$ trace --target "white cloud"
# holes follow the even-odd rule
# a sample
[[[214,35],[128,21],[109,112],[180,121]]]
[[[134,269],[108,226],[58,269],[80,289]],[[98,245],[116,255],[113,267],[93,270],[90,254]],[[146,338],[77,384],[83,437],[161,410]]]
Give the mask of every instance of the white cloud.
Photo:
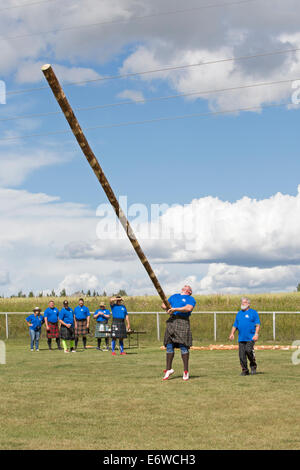
[[[133,101],[133,102],[138,101],[144,100],[144,97],[142,92],[137,90],[124,90],[117,95],[118,98],[127,99]]]
[[[66,162],[67,159],[72,158],[66,152],[63,159],[57,153],[45,150],[35,151],[37,150],[32,151],[19,149],[19,151],[2,152],[0,156],[0,187],[7,186],[13,187],[18,186],[24,182],[31,173],[41,168],[48,166],[57,165]]]
[[[178,0],[165,0],[162,7],[149,0],[102,0],[100,9],[98,0],[85,0],[84,8],[81,2],[64,4],[57,16],[57,6],[51,3],[34,7],[2,11],[0,25],[3,37],[25,35],[33,31],[47,31],[71,28],[64,31],[2,42],[0,68],[4,77],[13,74],[18,82],[42,81],[40,66],[46,59],[53,62],[59,75],[66,80],[81,80],[99,77],[96,67],[115,58],[119,53],[125,56],[121,72],[137,72],[161,67],[207,61],[299,47],[300,43],[299,22],[300,4],[295,0],[260,2],[258,16],[256,2],[225,7],[207,8],[179,14],[158,15],[168,11],[182,10],[182,3]],[[142,80],[165,80],[172,88],[181,93],[255,83],[261,81],[281,80],[300,77],[300,53],[278,55],[256,59],[227,62],[203,67],[197,67],[171,73],[167,72],[142,76]],[[264,103],[271,103],[289,99],[291,87],[287,85],[257,88],[207,96],[211,109],[229,109],[233,107],[259,106]],[[95,25],[76,29],[76,25]],[[149,18],[135,19],[146,15],[155,15]],[[93,60],[93,69],[86,65]],[[191,8],[201,6],[196,2]]]
[[[78,82],[88,80],[92,80],[100,78],[100,76],[97,72],[90,68],[86,67],[69,67],[59,64],[53,63],[51,64],[58,78],[62,82]],[[15,77],[16,82],[21,83],[36,83],[44,80],[41,68],[44,64],[43,62],[26,61],[26,62],[21,63],[17,70]]]
[[[196,289],[201,293],[225,293],[236,294],[248,292],[292,291],[295,291],[296,287],[300,281],[300,266],[278,266],[271,268],[262,269],[257,267],[252,267],[230,266],[222,263],[220,264],[210,264],[207,275],[195,283]]]
[[[285,264],[300,264],[300,241],[299,237],[300,227],[300,185],[296,196],[278,194],[262,200],[258,200],[245,197],[235,202],[223,201],[215,197],[203,197],[183,206],[179,205],[168,208],[158,221],[138,223],[132,222],[132,226],[146,253],[154,262],[165,263],[223,263],[235,265],[267,267]],[[117,259],[130,259],[132,250],[123,230],[116,223],[115,240],[109,240],[104,237],[100,240],[65,246],[61,256],[74,258]]]
[[[88,273],[83,273],[79,275],[75,274],[70,274],[66,275],[64,279],[60,283],[58,287],[57,292],[61,292],[65,288],[67,295],[71,295],[76,292],[91,290],[91,291],[96,290],[96,291],[100,289],[100,284],[98,279],[95,275]]]

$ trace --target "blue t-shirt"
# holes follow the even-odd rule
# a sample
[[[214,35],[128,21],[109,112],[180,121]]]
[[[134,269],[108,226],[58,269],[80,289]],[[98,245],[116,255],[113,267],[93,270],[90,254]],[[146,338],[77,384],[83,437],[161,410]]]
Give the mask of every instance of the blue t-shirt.
[[[90,316],[89,308],[84,305],[82,307],[78,305],[75,309],[74,312],[76,320],[83,320],[88,319],[86,318]]]
[[[108,318],[106,318],[101,314],[110,315],[110,311],[107,309],[99,309],[94,312],[94,316],[100,312],[102,313],[96,318],[97,323],[98,322],[108,323]]]
[[[45,310],[44,315],[44,317],[47,318],[48,321],[52,323],[57,323],[59,314],[59,310],[58,309],[54,307],[53,309],[49,307]]]
[[[116,319],[125,319],[125,318],[128,314],[126,307],[123,305],[111,304],[111,309],[113,318]]]
[[[72,324],[70,325],[74,326],[74,313],[72,309],[73,308],[67,307],[69,308],[64,308],[60,311],[59,315],[59,319],[63,321],[63,322],[67,324]]]
[[[168,298],[169,303],[170,303],[172,308],[179,308],[183,307],[187,305],[192,305],[193,309],[196,304],[196,300],[191,296],[189,295],[175,294]],[[191,312],[186,312],[176,311],[172,313],[174,314],[172,315],[180,315],[185,317],[189,317],[191,314]]]
[[[31,323],[32,326],[29,327],[29,329],[36,331],[40,330],[43,323],[44,323],[44,319],[43,315],[35,316],[33,313],[26,318],[26,321]]]
[[[249,309],[245,311],[241,310],[237,313],[233,326],[238,329],[239,337],[239,342],[248,341],[252,341],[256,329],[256,325],[260,325],[260,321],[259,316],[256,310],[252,309]]]

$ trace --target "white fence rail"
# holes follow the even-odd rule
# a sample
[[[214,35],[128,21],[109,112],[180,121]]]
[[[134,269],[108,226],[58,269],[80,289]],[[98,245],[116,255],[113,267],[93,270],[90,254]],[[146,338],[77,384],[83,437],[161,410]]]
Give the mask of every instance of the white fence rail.
[[[267,314],[272,315],[272,330],[273,340],[276,341],[276,315],[300,315],[300,311],[260,311],[259,314]],[[235,311],[214,311],[216,312],[208,311],[200,311],[198,312],[193,312],[192,316],[196,315],[207,314],[213,315],[214,331],[214,341],[218,340],[217,339],[217,315],[232,315],[238,313]],[[161,337],[160,330],[160,316],[162,315],[166,316],[167,314],[164,312],[127,312],[131,315],[156,315],[156,320],[157,338],[159,341]],[[8,312],[6,313],[0,312],[0,315],[5,315],[5,322],[6,338],[9,339],[9,324],[8,319],[9,315],[28,315],[33,312]],[[90,313],[93,314],[93,312]]]

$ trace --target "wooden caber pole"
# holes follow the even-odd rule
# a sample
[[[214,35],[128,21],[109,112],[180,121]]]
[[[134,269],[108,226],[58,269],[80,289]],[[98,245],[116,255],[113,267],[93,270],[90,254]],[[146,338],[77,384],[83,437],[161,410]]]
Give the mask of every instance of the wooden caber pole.
[[[162,288],[135,235],[124,213],[121,208],[117,199],[101,167],[88,142],[71,107],[61,86],[50,64],[42,66],[42,71],[71,129],[87,160],[92,168],[104,191],[123,227],[132,245],[149,276],[163,302],[167,308],[171,308],[166,296]]]

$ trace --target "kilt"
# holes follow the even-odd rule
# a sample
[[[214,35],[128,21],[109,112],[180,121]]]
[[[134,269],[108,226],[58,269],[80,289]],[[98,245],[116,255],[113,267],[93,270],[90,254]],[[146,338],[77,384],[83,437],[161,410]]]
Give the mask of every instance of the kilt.
[[[95,337],[98,338],[105,338],[109,337],[109,331],[108,333],[109,327],[110,326],[106,323],[102,322],[97,322],[96,324],[95,333]]]
[[[111,331],[111,336],[113,339],[118,338],[127,338],[127,335],[125,321],[124,319],[114,319],[112,320]]]
[[[88,328],[87,327],[87,320],[85,319],[83,320],[76,320],[77,326],[77,328],[75,328],[75,335],[78,336],[86,336],[89,332]]]
[[[61,339],[66,340],[74,340],[75,338],[75,331],[74,327],[67,328],[66,326],[62,325],[60,331],[60,335]]]
[[[60,334],[59,330],[58,323],[54,323],[48,322],[48,327],[49,325],[50,330],[46,330],[47,332],[47,337],[48,339],[53,338],[59,338]]]
[[[176,319],[176,315],[169,318],[166,323],[166,328],[164,338],[164,346],[170,343],[177,345],[182,344],[189,348],[192,346],[192,334],[190,329],[190,325],[189,318],[184,319],[183,317],[177,318]]]

